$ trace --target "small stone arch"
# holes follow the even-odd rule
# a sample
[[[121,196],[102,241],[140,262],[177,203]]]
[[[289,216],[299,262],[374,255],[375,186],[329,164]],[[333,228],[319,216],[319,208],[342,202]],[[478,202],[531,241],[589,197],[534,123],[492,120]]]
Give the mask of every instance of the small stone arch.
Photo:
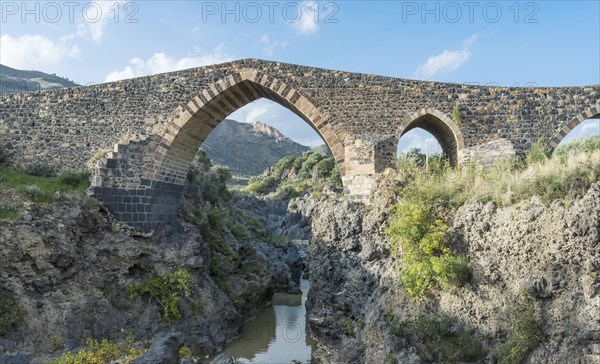
[[[162,139],[154,151],[154,161],[145,173],[145,178],[156,181],[183,185],[191,162],[201,144],[212,130],[229,114],[251,102],[261,98],[267,98],[289,109],[308,123],[323,139],[333,154],[342,175],[344,174],[344,146],[334,127],[328,123],[328,119],[320,110],[317,103],[308,95],[269,75],[256,70],[245,69],[229,75],[216,82],[211,84],[189,102],[180,106],[176,116],[168,124]]]
[[[599,104],[587,109],[581,113],[574,117],[559,130],[553,135],[549,142],[549,146],[552,152],[570,131],[571,131],[582,122],[588,119],[600,119],[600,104]]]
[[[408,120],[403,126],[399,132],[398,140],[410,130],[417,128],[421,128],[432,134],[436,138],[440,144],[444,153],[449,157],[452,165],[458,164],[464,147],[464,138],[459,126],[449,117],[444,113],[436,109],[430,108],[423,108],[409,115]]]

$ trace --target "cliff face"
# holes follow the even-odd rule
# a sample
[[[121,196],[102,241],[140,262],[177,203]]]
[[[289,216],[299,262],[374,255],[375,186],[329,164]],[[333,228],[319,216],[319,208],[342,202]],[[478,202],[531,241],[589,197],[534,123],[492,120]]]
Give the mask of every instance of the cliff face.
[[[0,319],[0,363],[5,352],[24,351],[34,363],[44,362],[48,354],[64,348],[73,349],[85,344],[85,338],[106,338],[118,340],[130,334],[140,340],[150,339],[158,332],[181,331],[188,346],[197,346],[204,353],[212,353],[237,335],[241,324],[269,302],[274,291],[296,291],[302,264],[295,246],[278,246],[272,243],[238,239],[225,231],[218,242],[207,242],[201,229],[182,220],[175,224],[158,228],[153,234],[142,236],[120,231],[104,208],[96,201],[79,195],[61,195],[58,200],[46,206],[31,203],[18,221],[3,221],[0,230],[0,300],[6,299],[21,311],[22,319],[7,327]],[[190,274],[191,282],[189,296],[179,291],[180,301],[176,304],[182,319],[165,320],[159,301],[150,295],[132,295],[132,285],[175,272],[182,269]],[[258,214],[265,214],[263,204],[252,203]],[[0,315],[7,307],[4,301],[0,307]]]
[[[534,198],[506,208],[497,208],[492,203],[464,205],[456,214],[448,235],[449,242],[453,249],[467,255],[473,276],[465,286],[448,291],[436,291],[418,302],[407,297],[398,276],[394,259],[390,257],[385,229],[393,200],[384,195],[368,209],[346,203],[324,201],[304,207],[304,213],[311,217],[313,237],[310,246],[310,261],[311,287],[308,304],[310,329],[319,342],[318,356],[325,362],[337,363],[358,362],[371,363],[396,362],[403,363],[441,361],[434,352],[444,345],[444,341],[433,335],[429,338],[417,333],[411,332],[409,323],[417,317],[446,318],[450,323],[447,337],[455,337],[462,331],[475,340],[462,347],[462,357],[449,361],[483,361],[490,358],[508,338],[512,329],[509,315],[524,315],[525,311],[515,313],[514,306],[528,296],[531,315],[539,319],[539,332],[525,356],[528,363],[600,363],[600,185],[597,181],[580,200],[567,207],[557,201],[546,207]],[[438,349],[427,350],[432,345]]]

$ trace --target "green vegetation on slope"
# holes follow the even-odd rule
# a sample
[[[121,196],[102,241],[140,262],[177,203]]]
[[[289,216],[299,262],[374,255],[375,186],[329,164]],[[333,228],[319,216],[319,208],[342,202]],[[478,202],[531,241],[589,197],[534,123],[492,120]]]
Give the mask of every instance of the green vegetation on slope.
[[[471,362],[479,362],[485,358],[485,351],[472,329],[465,326],[447,316],[433,317],[423,315],[411,320],[399,320],[390,312],[385,312],[384,317],[390,328],[390,332],[395,336],[401,339],[407,339],[413,345],[414,345],[422,356],[433,356],[437,362],[444,363]]]
[[[0,336],[6,333],[10,329],[15,327],[21,323],[25,314],[25,310],[15,302],[12,297],[3,294],[0,298]]]
[[[508,206],[537,195],[545,204],[557,199],[569,201],[578,195],[585,193],[591,184],[599,179],[600,163],[600,135],[568,143],[557,148],[551,156],[547,156],[544,146],[535,144],[524,158],[518,156],[501,161],[494,165],[484,167],[471,164],[462,165],[453,169],[445,159],[431,158],[426,169],[416,164],[411,158],[401,155],[398,161],[398,176],[401,186],[400,195],[404,197],[409,196],[418,196],[421,200],[435,204],[443,204],[453,208],[457,208],[468,202],[479,201],[483,202],[492,201],[501,206]]]
[[[398,268],[401,280],[408,295],[412,297],[422,297],[430,290],[438,286],[446,290],[464,283],[470,276],[470,271],[467,259],[462,256],[454,254],[445,242],[447,226],[436,214],[431,207],[421,203],[405,202],[400,202],[397,206],[392,222],[387,230],[390,240],[392,255],[400,257]]]
[[[58,76],[54,74],[48,74],[43,72],[37,71],[18,70],[4,65],[0,65],[0,94],[5,93],[13,93],[33,91],[37,91],[67,87],[77,86],[77,84],[66,78]]]
[[[447,221],[451,220],[453,212],[465,203],[476,201],[484,202],[491,201],[500,206],[507,206],[537,195],[545,204],[557,199],[569,201],[585,193],[591,184],[599,179],[600,163],[600,135],[566,144],[556,149],[552,156],[548,157],[543,146],[536,143],[524,158],[516,157],[502,161],[493,166],[483,167],[469,164],[453,169],[447,160],[439,157],[429,158],[427,165],[416,150],[410,151],[398,158],[399,199],[387,231],[390,239],[391,253],[399,258],[398,272],[408,295],[412,297],[421,297],[438,286],[445,290],[465,283],[470,277],[470,270],[466,257],[456,254],[446,242]]]
[[[498,360],[500,364],[520,364],[525,357],[542,339],[542,335],[540,327],[540,319],[535,309],[535,301],[529,294],[523,293],[517,302],[508,309],[508,317],[507,321],[509,328],[509,332],[506,341],[496,348],[493,354]]]
[[[200,149],[187,176],[188,180],[182,201],[181,214],[186,221],[197,226],[205,242],[210,246],[212,253],[209,272],[216,284],[224,291],[229,291],[228,277],[239,269],[236,250],[238,243],[249,241],[271,242],[277,244],[282,243],[280,238],[266,229],[266,218],[253,216],[236,205],[236,201],[244,197],[238,192],[232,192],[227,189],[227,183],[232,176],[226,167],[212,165],[205,152]]]
[[[129,286],[130,297],[133,299],[139,296],[145,296],[149,297],[159,306],[162,319],[166,321],[175,321],[181,319],[181,313],[178,306],[181,298],[190,298],[193,281],[189,272],[182,267],[174,272],[158,276],[151,277],[139,283],[134,283]]]
[[[332,157],[324,157],[321,153],[309,151],[299,157],[287,156],[281,159],[263,175],[251,178],[249,184],[246,188],[247,191],[260,195],[285,193],[289,198],[311,194],[318,198],[320,197],[326,185],[335,191],[341,191],[342,187],[341,177],[335,161]]]
[[[121,342],[114,342],[104,339],[100,343],[97,339],[86,338],[87,350],[80,350],[75,354],[69,351],[65,353],[58,359],[47,361],[46,364],[104,364],[116,361],[120,363],[127,364],[147,351],[148,350],[143,348],[141,343],[134,341],[131,337]]]
[[[47,165],[39,164],[31,164],[22,169],[14,168],[0,165],[0,192],[0,219],[15,219],[19,217],[19,204],[13,201],[8,198],[9,190],[14,190],[22,197],[36,203],[48,203],[54,201],[56,192],[78,192],[83,193],[89,185],[89,177],[87,171],[81,171],[63,170],[58,177],[50,177],[48,171]]]

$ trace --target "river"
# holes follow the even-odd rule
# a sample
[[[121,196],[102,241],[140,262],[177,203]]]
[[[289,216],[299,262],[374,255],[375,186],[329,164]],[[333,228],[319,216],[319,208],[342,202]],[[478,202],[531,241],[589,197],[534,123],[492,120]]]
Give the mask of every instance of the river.
[[[241,329],[241,336],[226,345],[223,352],[236,359],[238,363],[267,363],[271,364],[298,363],[310,363],[312,351],[316,344],[306,333],[306,310],[305,305],[309,284],[309,280],[301,280],[302,294],[275,293],[272,299],[272,305],[261,310],[256,317],[243,325]]]

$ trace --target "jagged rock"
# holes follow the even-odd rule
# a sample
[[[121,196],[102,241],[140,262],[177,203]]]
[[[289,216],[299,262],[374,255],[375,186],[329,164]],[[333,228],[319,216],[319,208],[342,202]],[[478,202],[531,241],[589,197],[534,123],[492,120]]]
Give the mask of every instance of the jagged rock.
[[[202,144],[202,149],[206,152],[207,156],[217,164],[228,166],[234,175],[258,175],[285,156],[299,156],[310,148],[299,144],[281,134],[278,130],[258,121],[252,124],[242,123],[229,119],[225,119],[213,130]]]
[[[27,364],[30,362],[24,352],[18,352],[17,353],[9,354],[0,354],[0,363],[5,364]]]
[[[216,253],[197,227],[184,222],[162,226],[146,236],[134,236],[111,229],[110,216],[94,201],[82,195],[65,194],[59,202],[31,210],[32,222],[2,220],[0,228],[0,294],[9,293],[24,312],[24,322],[13,327],[0,338],[0,353],[22,350],[33,356],[46,354],[51,348],[48,338],[57,335],[63,338],[66,347],[72,349],[84,346],[86,338],[106,338],[118,341],[124,337],[123,327],[138,340],[148,339],[156,333],[173,330],[184,333],[186,341],[195,341],[206,354],[211,354],[238,335],[243,322],[269,303],[274,291],[296,290],[303,263],[296,250],[270,243],[258,244],[237,241],[232,236],[228,237],[233,253],[230,260],[224,258],[221,268],[224,272],[220,287],[211,273],[211,262]],[[130,299],[129,286],[157,275],[173,272],[184,267],[191,275],[194,283],[190,297],[182,297],[178,306],[184,319],[169,322],[162,321],[159,304],[149,297]],[[290,274],[289,261],[293,263],[294,273]],[[223,287],[228,287],[230,292],[224,292]]]
[[[237,363],[235,359],[226,353],[220,353],[220,354],[214,357],[210,362],[210,364],[235,364]]]
[[[498,337],[504,335],[506,328],[503,324],[508,308],[521,297],[523,290],[543,301],[542,327],[544,339],[530,354],[527,363],[600,363],[600,323],[600,256],[598,248],[600,243],[600,182],[595,182],[583,196],[568,207],[557,201],[546,207],[535,197],[511,207],[499,208],[492,203],[474,203],[463,206],[456,212],[449,233],[449,245],[468,256],[474,275],[468,285],[446,292],[437,290],[417,305],[405,295],[397,275],[395,260],[386,253],[387,238],[384,232],[390,208],[389,198],[374,199],[368,209],[342,203],[322,201],[310,211],[312,230],[309,265],[311,284],[307,304],[310,332],[318,341],[319,348],[314,355],[331,363],[381,363],[394,357],[397,363],[423,362],[434,358],[428,352],[420,356],[411,343],[392,335],[386,312],[393,312],[397,318],[407,320],[422,315],[447,315],[479,332]],[[347,248],[360,241],[360,250]],[[488,352],[481,360],[494,361]]]
[[[159,333],[154,337],[153,342],[148,351],[139,357],[131,361],[131,364],[177,364],[179,361],[179,350],[183,345],[183,334],[178,332],[176,333],[166,333]]]

